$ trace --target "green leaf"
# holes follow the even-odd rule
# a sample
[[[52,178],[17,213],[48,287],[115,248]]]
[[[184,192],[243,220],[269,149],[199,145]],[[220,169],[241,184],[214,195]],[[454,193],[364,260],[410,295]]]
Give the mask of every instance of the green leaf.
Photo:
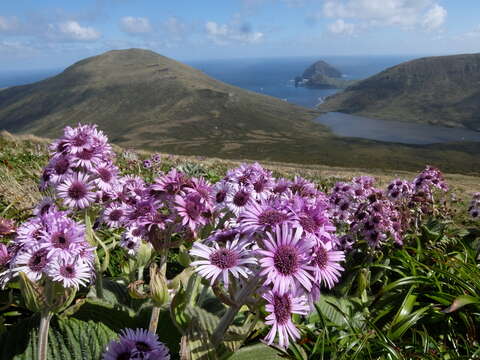
[[[403,321],[411,312],[415,303],[417,296],[412,294],[414,288],[412,287],[411,287],[401,306],[395,316],[391,324],[392,327]]]
[[[48,342],[48,359],[63,360],[99,360],[106,346],[110,340],[117,338],[117,334],[103,324],[92,321],[87,322],[74,319],[61,319],[53,318],[50,326]],[[21,321],[0,336],[0,358],[3,360],[37,360],[37,350],[38,332],[39,320],[37,316]]]
[[[20,289],[26,308],[33,312],[38,312],[45,307],[45,300],[42,289],[37,283],[33,282],[22,272],[19,272],[19,281]]]
[[[250,360],[254,359],[265,360],[276,360],[285,359],[284,357],[280,356],[278,351],[273,348],[263,344],[257,344],[255,345],[249,346],[242,348],[229,358],[229,360]]]
[[[480,304],[480,298],[467,295],[463,295],[456,298],[451,305],[451,306],[444,310],[443,312],[448,313],[454,312],[463,307],[470,304]]]

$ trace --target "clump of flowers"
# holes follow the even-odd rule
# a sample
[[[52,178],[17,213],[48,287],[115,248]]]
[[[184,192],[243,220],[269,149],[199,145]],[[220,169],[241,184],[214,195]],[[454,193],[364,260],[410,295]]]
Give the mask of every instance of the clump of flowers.
[[[475,219],[477,219],[480,215],[480,192],[476,192],[472,197],[468,211],[471,217]]]
[[[301,336],[292,321],[292,313],[306,315],[310,310],[309,303],[318,300],[321,287],[331,288],[339,281],[343,268],[340,264],[345,258],[343,251],[337,249],[335,231],[328,212],[329,204],[326,195],[317,190],[315,185],[300,177],[296,177],[293,181],[274,178],[271,173],[256,163],[249,165],[244,164],[227,172],[227,176],[212,187],[209,195],[205,194],[205,198],[212,199],[216,229],[206,240],[194,242],[190,254],[198,259],[191,264],[199,274],[210,282],[228,303],[239,300],[238,288],[246,301],[260,285],[258,300],[266,301],[266,309],[269,314],[265,321],[272,327],[265,340],[270,344],[277,339],[280,346],[287,347],[291,339],[296,340]],[[244,292],[251,287],[253,292]]]
[[[126,249],[131,255],[135,254],[143,240],[149,242],[157,249],[168,248],[172,235],[176,234],[187,239],[194,239],[203,227],[212,221],[213,203],[211,196],[211,185],[203,179],[191,178],[173,168],[171,171],[158,177],[150,184],[146,183],[143,179],[137,176],[125,176],[118,179],[119,185],[116,192],[111,192],[101,216],[101,221],[109,227],[123,229],[122,239],[120,245]]]
[[[106,350],[103,355],[103,360],[117,360],[140,359],[163,360],[169,360],[170,358],[169,349],[162,343],[158,340],[158,336],[144,329],[125,329],[121,331],[119,341],[112,340],[107,346]]]
[[[94,248],[85,240],[85,226],[68,217],[69,211],[61,211],[52,205],[49,209],[23,223],[17,230],[17,235],[9,246],[8,253],[5,248],[0,249],[1,264],[9,269],[5,272],[8,280],[22,272],[32,281],[38,281],[45,279],[62,283],[63,287],[76,289],[87,284],[94,278]]]
[[[51,155],[50,161],[43,171],[41,185],[42,190],[52,189],[62,201],[64,206],[75,209],[82,209],[108,198],[110,193],[115,191],[118,186],[118,168],[113,164],[114,154],[106,136],[94,125],[80,125],[75,128],[69,127],[65,128],[63,136],[52,143],[50,147]]]
[[[333,188],[329,196],[330,212],[338,228],[342,229],[344,233],[340,238],[339,246],[345,250],[351,250],[358,239],[365,239],[371,248],[377,248],[391,239],[395,244],[402,245],[404,232],[414,219],[431,210],[434,204],[434,195],[436,191],[444,192],[449,190],[441,172],[434,167],[428,166],[411,182],[400,179],[394,179],[385,190],[375,187],[375,181],[372,177],[364,176],[355,178],[349,183],[339,181]]]

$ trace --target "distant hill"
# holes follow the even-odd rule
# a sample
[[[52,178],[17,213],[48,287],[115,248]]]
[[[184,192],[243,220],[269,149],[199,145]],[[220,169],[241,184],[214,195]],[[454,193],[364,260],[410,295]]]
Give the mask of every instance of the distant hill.
[[[232,159],[245,159],[367,168],[420,170],[427,163],[441,167],[444,171],[457,172],[480,173],[480,143],[441,144],[424,146],[414,146],[391,143],[384,143],[362,139],[336,137],[324,126],[310,121],[320,115],[319,111],[299,107],[278,99],[248,91],[220,82],[186,65],[147,50],[131,49],[109,52],[77,62],[58,75],[33,84],[8,88],[0,91],[0,128],[15,133],[31,134],[53,138],[59,136],[64,126],[90,122],[98,124],[113,142],[121,146],[184,155],[199,155]]]
[[[335,111],[381,119],[434,124],[459,127],[464,127],[480,131],[480,54],[459,55],[421,58],[403,63],[357,83],[349,87],[342,92],[329,97],[319,108],[324,111]]]
[[[352,84],[352,81],[342,79],[342,74],[339,70],[322,60],[316,62],[311,65],[303,72],[302,76],[297,76],[295,79],[295,86],[303,86],[311,88],[344,88]]]
[[[148,50],[131,49],[112,51],[77,62],[58,75],[33,84],[13,87],[0,91],[0,128],[13,132],[31,133],[41,136],[57,136],[64,126],[84,122],[96,123],[107,132],[113,141],[121,145],[152,149],[168,146],[172,148],[181,147],[185,151],[188,147],[211,142],[228,140],[231,144],[225,146],[236,146],[240,143],[262,141],[269,135],[269,140],[295,137],[300,138],[307,134],[325,135],[329,131],[309,120],[319,115],[317,111],[300,107],[275,98],[244,90],[218,81],[193,68]]]

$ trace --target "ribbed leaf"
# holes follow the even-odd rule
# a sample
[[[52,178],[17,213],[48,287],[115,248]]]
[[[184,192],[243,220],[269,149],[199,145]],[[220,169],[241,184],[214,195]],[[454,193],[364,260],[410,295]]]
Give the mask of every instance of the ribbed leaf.
[[[279,355],[278,351],[266,345],[262,344],[258,344],[242,348],[229,358],[229,360],[250,360],[254,359],[265,360],[275,360],[286,359]]]
[[[53,318],[50,326],[48,346],[48,359],[63,360],[74,360],[78,359],[87,360],[96,360],[100,359],[103,352],[109,341],[117,337],[116,333],[103,324],[90,321],[86,322],[75,319],[59,319]],[[38,330],[39,322],[38,318],[34,317],[20,322],[0,337],[0,358],[3,360],[33,360],[37,359],[37,352]]]

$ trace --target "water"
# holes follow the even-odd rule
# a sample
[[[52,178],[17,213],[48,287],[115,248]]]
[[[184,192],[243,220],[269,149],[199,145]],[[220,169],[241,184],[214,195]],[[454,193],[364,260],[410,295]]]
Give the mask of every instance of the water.
[[[324,60],[341,71],[345,79],[363,79],[379,72],[387,68],[398,64],[412,57],[384,56],[367,57],[363,56],[324,56],[317,57],[300,57],[265,59],[245,59],[215,60],[186,62],[190,65],[204,72],[208,75],[216,79],[241,88],[276,97],[295,104],[312,108],[319,104],[324,98],[339,91],[338,89],[310,89],[301,87],[295,88],[294,83],[294,78],[302,74],[307,67],[320,59]]]
[[[317,57],[300,57],[253,59],[237,59],[194,61],[186,63],[204,72],[215,79],[252,91],[276,97],[295,104],[311,108],[316,106],[326,97],[340,91],[337,89],[310,89],[301,87],[295,88],[293,79],[297,76],[301,75],[306,68],[316,61],[322,59],[340,70],[346,79],[362,79],[407,60],[412,57],[388,56],[319,56]],[[62,69],[0,72],[0,89],[7,87],[35,82],[60,73]]]
[[[4,72],[0,72],[0,89],[13,86],[23,85],[43,80],[49,77],[56,75],[62,71],[62,69],[43,69],[39,70],[14,71]]]
[[[364,138],[381,141],[411,144],[425,144],[469,141],[480,142],[480,132],[465,129],[436,126],[425,124],[420,124],[392,121],[374,119],[335,112],[331,112],[323,115],[316,119],[315,121],[328,126],[335,134],[340,136]]]
[[[339,91],[339,89],[311,89],[294,86],[294,78],[302,73],[309,65],[321,59],[327,62],[341,71],[346,79],[363,79],[390,67],[413,58],[406,56],[319,56],[317,57],[299,57],[264,59],[238,59],[194,61],[186,63],[204,72],[215,79],[252,91],[276,97],[295,104],[312,108],[319,104],[324,98]],[[330,127],[334,133],[340,136],[357,137],[390,142],[396,142],[412,144],[424,144],[457,141],[480,141],[480,133],[468,130],[390,121],[377,120],[338,113],[329,113],[315,120]],[[23,84],[38,81],[61,72],[59,69],[0,73],[0,88]]]

